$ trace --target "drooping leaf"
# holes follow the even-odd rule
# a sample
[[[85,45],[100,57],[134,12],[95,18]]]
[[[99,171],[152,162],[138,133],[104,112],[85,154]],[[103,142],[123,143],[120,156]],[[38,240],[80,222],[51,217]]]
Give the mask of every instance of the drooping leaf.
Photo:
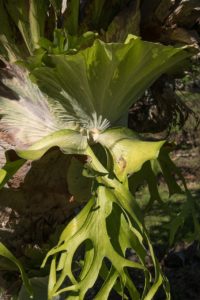
[[[42,157],[47,151],[53,147],[59,147],[63,153],[68,154],[84,154],[88,144],[87,143],[87,137],[81,134],[80,132],[68,129],[62,129],[64,130],[57,131],[43,138],[28,148],[24,150],[18,150],[16,151],[19,156],[25,159],[34,160],[36,160]]]
[[[147,141],[143,140],[136,134],[130,130],[126,128],[115,128],[113,129],[109,129],[107,130],[99,136],[98,141],[104,146],[110,150],[114,159],[114,170],[116,174],[121,180],[125,180],[126,176],[136,172],[140,170],[144,162],[157,158],[160,149],[164,142],[165,141]]]
[[[22,279],[26,289],[28,292],[29,296],[32,296],[33,294],[32,288],[28,278],[22,265],[20,261],[14,256],[13,255],[1,242],[0,245],[0,255],[6,258],[16,265],[18,268],[21,274]]]
[[[87,210],[84,208],[85,213],[81,219],[77,219],[76,226],[75,226],[74,220],[68,225],[57,246],[49,252],[47,258],[51,255],[53,255],[59,270],[57,281],[51,286],[49,291],[50,299],[54,296],[66,292],[69,298],[71,296],[70,291],[74,291],[75,293],[74,297],[79,297],[79,299],[83,299],[85,294],[89,288],[93,286],[97,279],[100,272],[104,257],[108,258],[112,264],[115,271],[114,273],[110,270],[113,275],[112,280],[109,275],[106,279],[104,288],[101,291],[98,296],[103,296],[108,295],[117,278],[120,277],[123,285],[127,287],[132,296],[131,299],[139,299],[139,294],[134,284],[128,280],[129,278],[125,271],[124,267],[128,266],[133,268],[146,269],[142,264],[130,261],[125,258],[125,252],[126,248],[140,246],[136,236],[131,238],[131,235],[125,235],[120,243],[120,251],[118,251],[118,245],[114,243],[118,235],[115,231],[109,229],[110,223],[118,230],[122,230],[126,233],[129,227],[125,218],[124,218],[120,209],[116,211],[120,222],[118,226],[115,226],[116,222],[115,215],[110,215],[114,204],[116,200],[108,189],[101,187],[98,191],[98,196],[97,203],[93,197],[87,205]],[[76,250],[84,241],[91,241],[91,246],[94,250],[92,257],[86,256],[81,272],[79,276],[81,281],[77,280],[72,273],[71,266],[73,261],[73,257]],[[71,286],[70,284],[64,288],[61,287],[67,275],[71,282]],[[138,248],[136,252],[139,256],[143,256],[145,253]],[[106,219],[110,216],[110,222],[106,225]],[[59,260],[57,256],[61,252],[63,253]],[[74,223],[72,232],[68,227],[72,226]],[[120,234],[121,238],[124,235]]]
[[[182,209],[181,210],[173,220],[169,223],[167,227],[169,230],[169,242],[170,246],[173,244],[177,233],[184,225],[188,219],[192,219],[193,225],[193,230],[192,237],[193,235],[193,240],[197,240],[200,241],[200,227],[199,218],[197,213],[195,200],[191,194],[190,191],[186,191],[186,202],[182,205]]]
[[[168,187],[169,193],[170,196],[177,193],[183,193],[183,191],[175,178],[175,173],[180,178],[183,183],[184,187],[186,187],[186,184],[184,179],[180,172],[179,168],[177,168],[171,159],[169,155],[169,151],[167,148],[163,148],[159,156],[158,161],[160,165],[163,175]]]
[[[166,296],[166,300],[170,300],[170,295],[169,284],[167,278],[163,275],[159,265],[159,263],[156,257],[151,243],[145,229],[140,210],[136,204],[136,202],[134,198],[124,183],[120,184],[119,181],[112,180],[111,184],[106,177],[103,177],[106,185],[114,187],[113,192],[118,200],[120,204],[123,208],[124,212],[127,212],[126,217],[129,223],[130,229],[133,234],[137,236],[138,240],[143,243],[145,239],[149,249],[155,272],[155,279],[153,284],[150,289],[149,283],[150,279],[148,273],[144,273],[145,277],[145,284],[143,296],[145,300],[153,299],[159,287],[162,285],[164,289]],[[140,251],[136,253],[141,253]]]
[[[8,159],[5,165],[4,165],[2,169],[0,169],[0,190],[8,181],[22,166],[25,162],[25,160],[23,159],[18,159],[14,161],[9,161]]]
[[[150,209],[155,200],[161,203],[163,202],[159,193],[158,183],[158,179],[152,167],[151,161],[147,161],[147,162],[143,164],[142,168],[137,172],[132,175],[129,179],[129,188],[132,193],[135,194],[135,193],[138,189],[140,187],[145,183],[147,183],[150,196],[149,201],[147,204],[146,209]]]

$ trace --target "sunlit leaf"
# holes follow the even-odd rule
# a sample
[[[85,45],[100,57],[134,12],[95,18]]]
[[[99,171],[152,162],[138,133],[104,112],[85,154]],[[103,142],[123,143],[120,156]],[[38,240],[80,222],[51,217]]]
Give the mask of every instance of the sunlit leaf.
[[[130,130],[126,128],[116,128],[114,129],[109,129],[100,135],[98,141],[103,145],[110,150],[113,156],[114,162],[114,169],[117,176],[122,180],[124,180],[126,176],[136,172],[140,170],[144,162],[157,158],[160,149],[164,142],[165,141],[147,141],[143,140],[136,134]]]
[[[47,151],[53,147],[59,147],[62,151],[63,153],[68,154],[84,154],[85,151],[87,147],[87,137],[76,131],[68,129],[62,129],[64,130],[57,131],[47,136],[35,143],[31,146],[28,148],[24,150],[17,150],[17,154],[21,157],[25,159],[34,160],[41,158]]]
[[[135,248],[138,244],[142,247],[139,243],[136,236],[135,237],[128,234],[124,236],[117,230],[127,232],[129,226],[120,209],[114,212],[118,214],[111,214],[112,207],[116,201],[112,194],[108,189],[102,187],[98,189],[98,199],[92,198],[87,205],[87,211],[84,207],[84,215],[81,211],[82,218],[76,217],[68,226],[72,226],[77,218],[76,225],[71,232],[67,226],[64,233],[56,247],[50,251],[47,257],[50,255],[56,255],[56,261],[59,266],[59,274],[57,271],[57,281],[54,285],[50,287],[49,294],[52,296],[67,292],[68,297],[70,297],[70,291],[78,291],[75,295],[82,299],[89,288],[93,286],[97,279],[101,268],[104,257],[106,257],[112,264],[117,273],[111,277],[109,276],[106,278],[105,285],[99,294],[99,298],[102,295],[108,295],[118,277],[120,277],[123,285],[127,287],[132,295],[132,299],[139,299],[139,294],[133,282],[130,282],[128,275],[125,271],[125,266],[134,268],[145,269],[145,265],[131,261],[125,258],[125,249],[131,247]],[[76,250],[85,241],[91,241],[91,249],[95,248],[92,257],[86,255],[80,275],[81,282],[77,280],[72,273],[72,269],[73,257]],[[66,288],[62,288],[62,284],[67,276],[71,282]],[[122,239],[119,248],[115,241],[120,233],[121,239]],[[60,259],[62,259],[62,263],[59,263],[59,257],[57,257],[61,251],[63,253]],[[119,218],[119,224],[116,228],[116,217]],[[111,224],[115,226],[116,230],[109,229]],[[137,250],[137,254],[141,256],[145,254]],[[107,218],[109,218],[109,222],[107,224]]]
[[[92,47],[88,48],[73,55],[65,55],[49,56],[49,62],[52,67],[43,67],[36,69],[33,73],[36,78],[38,83],[42,90],[55,99],[54,110],[58,102],[60,106],[60,117],[65,118],[66,114],[73,116],[74,120],[78,121],[85,127],[89,129],[95,128],[102,130],[110,124],[113,124],[121,118],[124,113],[128,111],[129,106],[134,103],[155,80],[172,66],[190,55],[181,48],[176,48],[143,41],[136,37],[130,36],[126,43],[113,43],[107,44],[99,40],[95,41]]]
[[[11,179],[14,174],[22,167],[25,162],[25,160],[23,159],[18,159],[14,161],[9,161],[8,159],[5,165],[4,165],[2,169],[0,169],[0,189],[6,184],[9,179]]]
[[[16,138],[17,154],[24,159],[36,160],[40,158],[49,150],[54,147],[58,147],[66,154],[81,154],[87,156],[87,161],[84,165],[84,171],[79,176],[85,175],[92,184],[92,196],[88,193],[88,202],[82,210],[66,227],[60,237],[58,244],[48,252],[42,266],[51,258],[51,262],[48,287],[48,300],[61,294],[69,300],[83,299],[88,291],[101,277],[104,283],[96,295],[97,299],[107,299],[113,287],[122,297],[126,288],[131,300],[137,300],[141,299],[148,300],[153,299],[160,287],[164,288],[167,300],[170,298],[168,281],[163,274],[145,228],[140,208],[128,188],[128,176],[139,171],[145,162],[157,158],[163,141],[146,141],[127,128],[114,128],[115,124],[127,113],[129,108],[162,73],[190,55],[182,49],[143,41],[139,38],[129,35],[125,43],[105,43],[99,40],[94,41],[93,46],[72,55],[51,55],[45,54],[45,59],[39,52],[39,59],[34,61],[36,67],[31,74],[31,78],[36,81],[41,89],[46,95],[41,93],[38,87],[28,79],[28,74],[23,74],[23,69],[7,67],[11,76],[3,82],[14,92],[14,97],[9,98],[1,97],[0,101],[1,127],[11,135]],[[139,269],[144,275],[144,284],[142,293],[129,275],[127,268]],[[78,11],[71,10],[72,30],[76,31],[78,22]],[[56,37],[59,51],[66,47],[64,39],[57,30]],[[77,183],[82,182],[74,177],[71,183],[72,194],[77,195],[81,186],[75,191]],[[146,260],[147,250],[152,261],[153,277],[148,270]],[[132,249],[137,257],[136,261],[129,260],[126,255],[127,249]],[[25,39],[30,29],[24,27],[24,20],[20,24],[21,32]],[[17,13],[26,11],[25,3],[21,0]],[[76,252],[83,248],[84,259],[76,258]],[[96,149],[99,146],[106,153],[104,160]],[[71,4],[76,10],[80,2],[71,0]],[[95,2],[99,5],[98,14],[102,9],[99,0]],[[154,181],[153,195],[157,192]],[[77,43],[78,39],[72,36],[72,41]],[[0,175],[5,179],[5,174],[3,170]],[[162,170],[167,170],[167,166],[163,167],[160,161]],[[22,16],[17,14],[15,22]],[[11,12],[14,13],[12,0]],[[175,170],[172,164],[170,172]],[[51,1],[58,5],[58,1]],[[40,67],[40,61],[44,66]]]
[[[7,172],[5,170],[1,169],[0,170],[0,184],[3,182],[6,176]]]

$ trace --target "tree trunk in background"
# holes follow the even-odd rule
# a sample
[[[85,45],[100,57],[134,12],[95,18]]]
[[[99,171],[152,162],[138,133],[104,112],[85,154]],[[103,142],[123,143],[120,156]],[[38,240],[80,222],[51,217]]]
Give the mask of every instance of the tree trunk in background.
[[[141,34],[144,39],[154,41],[159,41],[167,44],[170,43],[175,43],[179,42],[185,44],[192,44],[200,42],[200,0],[153,0],[149,1],[147,0],[143,0],[141,3]]]
[[[117,41],[122,40],[127,36],[127,32],[142,36],[146,40],[168,44],[179,42],[185,44],[192,44],[200,42],[200,0],[118,0],[102,1],[103,5],[101,9],[98,13],[95,13],[95,0],[87,0],[81,1],[80,12],[81,10],[80,25],[80,31],[82,32],[86,30],[97,30],[101,36],[104,35],[107,41]]]

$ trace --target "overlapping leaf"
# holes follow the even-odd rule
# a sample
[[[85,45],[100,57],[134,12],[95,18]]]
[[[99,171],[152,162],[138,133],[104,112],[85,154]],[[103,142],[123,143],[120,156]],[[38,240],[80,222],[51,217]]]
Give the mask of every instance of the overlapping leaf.
[[[34,294],[33,293],[32,288],[26,273],[20,261],[14,256],[13,255],[1,242],[0,244],[0,256],[2,256],[6,258],[12,262],[19,270],[21,274],[22,279],[26,289],[30,297]]]
[[[51,256],[53,256],[51,267],[49,290],[49,299],[61,293],[66,293],[67,299],[83,299],[88,289],[93,286],[100,274],[104,274],[105,280],[104,284],[95,297],[95,299],[106,299],[119,278],[118,284],[122,289],[127,288],[132,299],[140,299],[140,294],[130,278],[126,268],[137,268],[145,271],[146,285],[150,290],[149,292],[153,295],[163,280],[162,277],[150,287],[150,277],[145,266],[145,248],[142,242],[138,237],[141,233],[134,227],[133,232],[131,228],[131,223],[127,222],[127,215],[123,211],[118,200],[114,197],[113,193],[103,186],[98,189],[98,195],[96,199],[93,197],[78,216],[71,221],[64,231],[57,246],[49,252],[44,263]],[[73,266],[74,255],[79,246],[85,243],[85,256],[83,265],[80,269],[78,277],[73,273]],[[138,256],[138,262],[134,262],[127,259],[125,255],[128,248],[134,249]],[[112,267],[107,268],[104,264],[104,257],[111,261]],[[70,284],[64,288],[61,286],[68,276],[70,280]],[[145,287],[143,299],[149,299],[148,292]],[[60,252],[62,254],[59,259]]]
[[[2,169],[0,169],[0,189],[4,186],[7,181],[20,169],[25,162],[25,160],[23,159],[17,159],[17,160],[10,162],[12,161],[7,161],[5,165],[4,165]]]
[[[143,163],[149,160],[157,158],[160,149],[164,142],[165,141],[146,141],[141,139],[138,135],[134,133],[130,130],[126,128],[120,128],[116,129],[110,129],[106,131],[100,135],[98,140],[102,145],[110,150],[112,154],[114,162],[114,170],[116,174],[121,180],[125,180],[126,176],[136,172],[141,169]]]
[[[18,148],[17,152],[20,157],[33,160],[38,159],[47,151],[56,145],[66,154],[83,154],[88,156],[86,168],[95,176],[91,176],[92,180],[96,183],[92,197],[79,215],[71,221],[64,231],[57,246],[48,253],[47,257],[52,256],[48,295],[49,299],[61,293],[66,293],[68,299],[83,299],[89,288],[93,287],[100,275],[104,280],[104,284],[97,294],[96,299],[107,299],[113,287],[122,295],[124,287],[128,289],[131,299],[152,299],[162,284],[165,290],[167,299],[170,299],[168,283],[160,268],[143,224],[139,207],[128,189],[126,179],[128,175],[138,171],[147,160],[156,158],[163,142],[144,141],[125,128],[108,128],[116,123],[127,112],[130,105],[135,102],[156,79],[173,65],[187,57],[188,53],[181,48],[175,48],[142,41],[138,37],[130,36],[125,43],[106,43],[96,40],[92,47],[85,49],[74,55],[51,55],[45,58],[44,62],[47,66],[36,68],[32,73],[40,87],[48,96],[43,95],[37,87],[24,75],[19,70],[14,72],[15,79],[11,78],[6,81],[7,85],[16,93],[16,99],[0,98],[0,113],[2,117],[1,122],[5,130],[19,138]],[[144,272],[145,282],[142,296],[127,272],[128,267],[140,269]],[[99,143],[107,150],[108,158],[113,160],[108,171],[102,161],[97,158],[92,149],[94,143]],[[84,262],[77,261],[81,267],[77,276],[74,271],[75,255],[78,248],[85,244],[85,253]],[[145,262],[145,246],[148,247],[155,273],[153,281],[148,271]],[[139,261],[135,262],[126,259],[126,252],[127,248],[133,248]],[[109,260],[112,265],[109,269],[105,263],[104,258]],[[2,171],[1,176],[3,181],[6,174]],[[66,277],[70,283],[66,285]]]
[[[34,160],[36,160],[42,157],[47,151],[53,147],[57,146],[58,147],[64,152],[62,153],[71,154],[84,154],[85,151],[87,147],[87,137],[83,135],[76,131],[68,129],[63,129],[45,137],[39,141],[35,143],[27,149],[25,150],[18,150],[17,153],[20,157],[27,159]]]
[[[41,89],[56,100],[58,104],[63,106],[63,111],[60,110],[62,118],[65,112],[70,115],[87,127],[97,126],[101,129],[101,125],[104,121],[113,124],[127,111],[130,105],[134,103],[157,78],[175,64],[187,57],[189,54],[181,48],[176,48],[148,42],[141,41],[139,37],[130,36],[125,44],[121,43],[114,43],[106,44],[99,40],[95,41],[92,47],[86,49],[74,55],[65,55],[49,56],[48,64],[52,67],[45,67],[36,69],[33,73],[36,78]]]

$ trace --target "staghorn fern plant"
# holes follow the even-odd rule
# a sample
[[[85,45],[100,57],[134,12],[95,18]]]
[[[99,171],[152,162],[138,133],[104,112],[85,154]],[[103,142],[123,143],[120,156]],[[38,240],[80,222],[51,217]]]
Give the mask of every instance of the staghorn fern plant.
[[[58,243],[46,256],[43,267],[50,258],[51,262],[49,277],[48,294],[49,300],[61,294],[67,299],[84,299],[89,289],[91,289],[100,277],[103,283],[94,297],[96,299],[108,299],[110,293],[113,288],[123,299],[152,299],[162,285],[166,295],[166,299],[170,299],[169,285],[158,263],[143,222],[140,210],[133,196],[129,190],[128,177],[139,170],[146,161],[156,159],[164,141],[146,141],[127,128],[124,122],[128,109],[160,75],[190,55],[182,48],[176,48],[142,41],[137,37],[129,35],[125,43],[105,43],[96,39],[92,47],[83,50],[74,55],[49,55],[46,59],[46,65],[34,69],[31,73],[31,78],[37,85],[30,80],[28,73],[16,66],[9,67],[13,77],[4,80],[4,84],[15,93],[17,99],[0,98],[1,127],[15,138],[16,152],[21,159],[15,167],[13,172],[22,165],[25,160],[36,160],[40,158],[50,149],[55,146],[59,147],[63,153],[84,155],[84,163],[82,167],[82,174],[89,179],[89,195],[84,199],[87,203],[82,210],[66,227],[61,235]],[[129,269],[137,269],[143,271],[144,281],[143,291],[139,290],[129,275]],[[7,164],[0,173],[2,185],[8,180],[10,175]],[[146,259],[147,251],[151,259],[154,271],[153,275],[148,271]],[[136,255],[136,260],[132,261],[127,258],[127,252],[131,248]],[[83,257],[77,257],[76,253],[82,247]],[[77,163],[75,157],[72,162]]]

